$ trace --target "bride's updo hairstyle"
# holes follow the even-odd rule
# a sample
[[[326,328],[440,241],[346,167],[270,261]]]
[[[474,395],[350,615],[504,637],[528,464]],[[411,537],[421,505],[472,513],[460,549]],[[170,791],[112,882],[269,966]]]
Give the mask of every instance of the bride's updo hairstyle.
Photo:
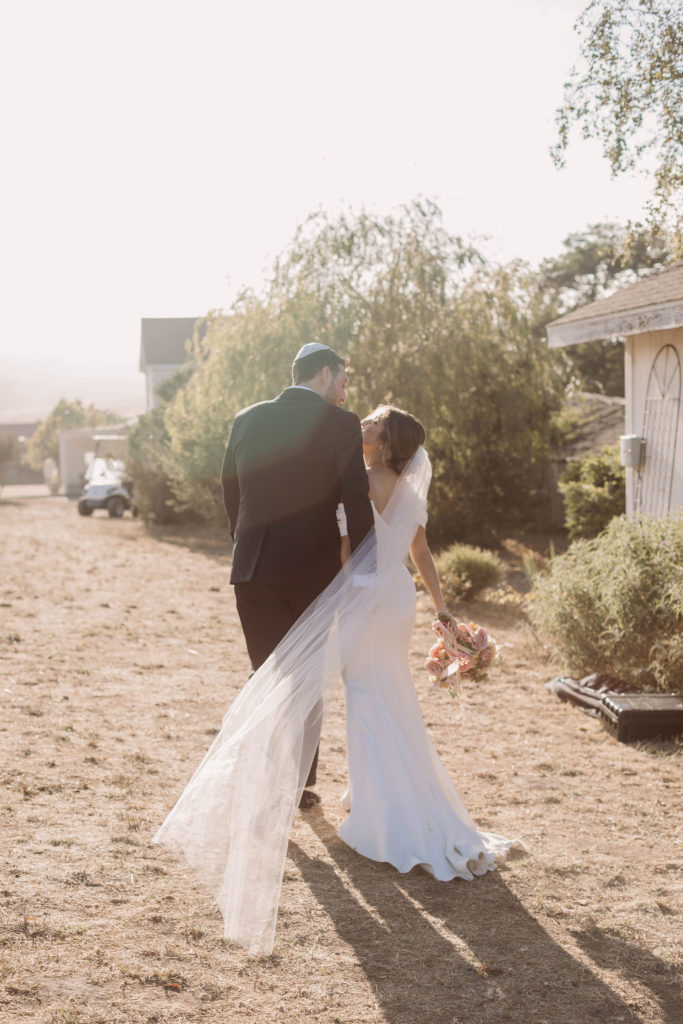
[[[388,405],[377,407],[369,418],[382,425],[383,433],[383,438],[385,446],[385,453],[383,459],[384,464],[398,474],[400,474],[419,447],[424,443],[426,436],[425,430],[420,421],[409,413],[394,406]]]

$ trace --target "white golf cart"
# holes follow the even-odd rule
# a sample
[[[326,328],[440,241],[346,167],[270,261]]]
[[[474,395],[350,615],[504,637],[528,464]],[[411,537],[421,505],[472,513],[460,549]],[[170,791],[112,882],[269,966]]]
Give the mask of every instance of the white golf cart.
[[[126,438],[119,435],[100,435],[95,438],[96,446],[94,455],[87,467],[84,476],[84,487],[78,501],[78,513],[82,516],[90,516],[95,509],[105,509],[111,518],[120,518],[128,508],[135,517],[138,512],[132,498],[130,483],[126,478],[125,465],[122,458],[118,457],[125,449]]]

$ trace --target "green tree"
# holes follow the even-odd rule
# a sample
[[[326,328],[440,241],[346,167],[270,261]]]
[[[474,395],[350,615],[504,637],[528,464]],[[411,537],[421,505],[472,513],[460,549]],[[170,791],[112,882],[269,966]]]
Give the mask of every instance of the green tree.
[[[572,233],[563,242],[563,250],[558,256],[542,260],[538,273],[542,299],[541,308],[546,319],[539,326],[544,335],[547,322],[578,307],[604,297],[668,262],[671,256],[670,241],[663,233],[653,240],[647,232],[627,229],[615,223],[606,222],[589,225],[584,231]],[[564,349],[568,381],[582,390],[624,396],[624,359],[622,343],[610,339],[603,339]]]
[[[641,275],[668,263],[671,257],[669,242],[664,235],[654,241],[644,232],[631,232],[622,226],[611,221],[588,225],[583,231],[572,233],[564,239],[562,252],[558,256],[542,260],[539,269],[542,286],[549,291],[560,309],[565,312],[608,295],[616,289],[635,280]]]
[[[581,66],[573,68],[565,87],[563,103],[556,112],[557,141],[551,152],[556,166],[564,165],[572,125],[579,125],[584,138],[599,138],[614,175],[636,168],[649,153],[655,156],[653,199],[649,208],[649,220],[654,229],[670,216],[674,228],[677,251],[683,246],[683,11],[680,3],[667,0],[592,0],[577,20],[575,28],[580,37]]]
[[[180,389],[186,385],[194,369],[192,363],[187,363],[175,373],[161,382],[156,389],[157,403],[154,408],[139,417],[128,438],[127,472],[131,481],[137,509],[146,522],[167,523],[186,518],[179,510],[170,482],[169,453],[169,435],[165,422],[165,415],[169,404]]]
[[[61,429],[112,424],[118,422],[120,417],[108,410],[101,410],[92,405],[84,406],[79,399],[72,401],[61,399],[43,422],[39,426],[29,440],[24,460],[30,468],[41,471],[44,459],[50,457],[59,463],[59,442],[58,433]]]
[[[332,219],[318,213],[304,224],[277,265],[271,283],[262,298],[246,293],[227,314],[209,317],[204,339],[195,341],[194,373],[168,404],[162,417],[169,436],[160,456],[178,507],[196,509],[206,518],[222,514],[217,477],[231,420],[241,406],[273,396],[289,383],[292,356],[303,343],[316,340],[329,344],[350,359],[349,407],[362,415],[382,401],[393,401],[419,416],[425,425],[435,469],[430,508],[430,534],[435,540],[490,538],[494,529],[528,521],[540,493],[541,468],[550,440],[550,414],[559,405],[562,383],[555,356],[532,330],[539,317],[539,292],[534,275],[520,263],[504,268],[487,267],[475,251],[444,230],[439,209],[432,203],[420,199],[391,216],[377,218],[365,213]]]
[[[227,313],[207,317],[205,337],[194,342],[194,372],[169,402],[164,411],[164,424],[168,439],[160,462],[168,477],[174,498],[172,503],[177,512],[193,512],[208,520],[224,520],[220,483],[220,469],[232,418],[243,407],[275,396],[291,382],[291,364],[293,355],[308,336],[309,324],[304,310],[294,302],[284,306],[271,293],[260,299],[245,292]]]

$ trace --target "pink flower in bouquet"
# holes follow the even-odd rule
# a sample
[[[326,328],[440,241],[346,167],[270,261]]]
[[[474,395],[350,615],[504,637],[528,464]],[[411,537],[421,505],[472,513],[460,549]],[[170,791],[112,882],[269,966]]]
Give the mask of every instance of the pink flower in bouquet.
[[[443,670],[443,664],[440,660],[430,657],[425,660],[425,666],[430,675],[436,677],[440,676]]]
[[[490,648],[486,648],[481,652],[480,659],[480,663],[482,667],[488,665],[493,659],[494,655],[494,651]]]
[[[458,652],[457,659],[459,666],[459,671],[464,674],[468,672],[472,669],[474,663],[472,659],[469,655],[462,652]]]
[[[478,650],[483,651],[488,646],[489,640],[487,632],[484,627],[478,626],[472,636],[473,647]]]

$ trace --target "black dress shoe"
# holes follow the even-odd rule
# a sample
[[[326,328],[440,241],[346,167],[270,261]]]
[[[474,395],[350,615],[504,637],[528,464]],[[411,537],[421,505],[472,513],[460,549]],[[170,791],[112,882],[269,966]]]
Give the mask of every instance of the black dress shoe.
[[[320,803],[320,797],[312,791],[304,790],[299,803],[299,808],[303,810],[311,809],[311,808]]]

